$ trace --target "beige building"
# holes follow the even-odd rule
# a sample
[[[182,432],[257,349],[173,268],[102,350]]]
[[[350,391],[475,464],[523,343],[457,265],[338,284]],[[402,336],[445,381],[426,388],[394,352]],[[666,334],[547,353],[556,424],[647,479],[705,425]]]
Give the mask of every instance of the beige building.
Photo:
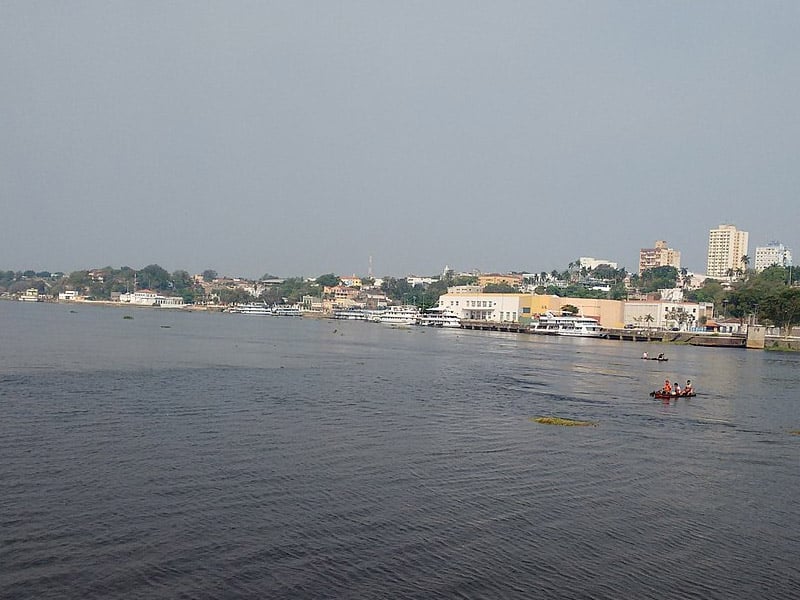
[[[666,241],[660,240],[655,242],[654,248],[641,248],[639,258],[639,274],[641,275],[645,270],[663,266],[673,266],[680,271],[680,260],[681,256],[679,251],[669,248]]]
[[[603,328],[621,328],[623,323],[624,305],[623,301],[604,299],[563,297],[552,295],[539,295],[533,294],[531,308],[533,315],[549,312],[555,314],[561,314],[562,308],[567,305],[575,306],[578,310],[578,314],[597,319]]]
[[[503,284],[518,288],[522,285],[523,279],[523,274],[483,274],[478,276],[477,284],[482,288],[488,285],[501,285]]]
[[[710,230],[709,235],[707,259],[707,276],[718,279],[728,277],[731,273],[744,268],[741,259],[748,254],[748,232],[740,231],[733,225],[724,224],[714,229]]]

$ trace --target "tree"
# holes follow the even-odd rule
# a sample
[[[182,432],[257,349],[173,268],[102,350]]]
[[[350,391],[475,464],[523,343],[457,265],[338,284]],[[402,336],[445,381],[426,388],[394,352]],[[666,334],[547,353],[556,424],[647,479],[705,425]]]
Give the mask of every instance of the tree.
[[[750,263],[750,257],[746,254],[741,257],[740,261],[743,267],[744,272],[745,270],[746,272],[748,268]]]
[[[142,281],[143,286],[156,291],[161,291],[171,289],[173,285],[170,274],[163,268],[156,264],[152,264],[145,267],[139,271],[139,277]]]
[[[663,289],[674,288],[678,277],[678,270],[673,266],[666,265],[647,269],[640,274],[640,284],[642,292],[651,292]]]
[[[207,269],[202,272],[202,277],[204,282],[209,283],[216,279],[218,275],[217,271],[211,269]]]
[[[327,274],[323,274],[316,278],[315,282],[321,286],[329,287],[333,287],[339,285],[340,281],[339,277],[333,273],[329,273]]]
[[[561,309],[560,309],[562,313],[566,313],[574,315],[578,314],[579,310],[576,306],[569,304],[568,304],[561,306]]]
[[[651,323],[653,323],[655,319],[654,319],[653,315],[649,313],[645,315],[643,319],[649,328]]]
[[[762,317],[770,320],[782,329],[787,338],[790,334],[793,325],[800,324],[800,288],[785,287],[772,293],[762,299],[759,305],[759,311]]]

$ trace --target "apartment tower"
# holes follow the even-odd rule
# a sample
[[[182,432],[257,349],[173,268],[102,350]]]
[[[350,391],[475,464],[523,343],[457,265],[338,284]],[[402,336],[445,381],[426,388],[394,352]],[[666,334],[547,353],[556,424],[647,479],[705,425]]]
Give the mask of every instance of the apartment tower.
[[[754,266],[755,270],[759,272],[773,265],[785,267],[792,266],[792,255],[791,250],[787,248],[780,242],[772,242],[762,247],[756,247],[755,252],[755,259]]]
[[[639,263],[639,274],[641,275],[645,270],[663,266],[673,266],[680,271],[680,252],[674,249],[669,248],[666,241],[660,240],[655,242],[655,248],[643,248],[640,250]]]
[[[723,224],[714,229],[710,230],[709,235],[707,259],[707,276],[714,278],[724,278],[729,276],[731,270],[735,271],[744,268],[741,258],[748,254],[748,232],[738,230],[734,225]]]

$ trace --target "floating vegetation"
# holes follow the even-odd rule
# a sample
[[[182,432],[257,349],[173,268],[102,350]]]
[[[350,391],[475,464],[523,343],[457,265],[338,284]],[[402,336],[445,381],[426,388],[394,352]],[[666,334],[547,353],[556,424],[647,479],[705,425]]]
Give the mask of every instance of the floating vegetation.
[[[123,320],[124,319],[132,320],[133,318],[134,317],[130,315],[127,315],[123,316]]]
[[[800,435],[800,430],[793,430],[789,432],[789,433],[793,435]]]
[[[597,423],[589,421],[576,420],[557,417],[532,417],[531,420],[538,423],[551,425],[570,426],[597,426]]]

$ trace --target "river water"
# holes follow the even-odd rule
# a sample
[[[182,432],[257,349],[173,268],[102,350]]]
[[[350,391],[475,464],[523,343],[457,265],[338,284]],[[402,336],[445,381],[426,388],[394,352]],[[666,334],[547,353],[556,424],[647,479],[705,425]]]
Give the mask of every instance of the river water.
[[[0,598],[595,598],[800,598],[800,447],[799,354],[418,328],[401,329],[359,322],[0,302]],[[698,397],[663,403],[648,396],[665,379],[694,381]],[[537,415],[592,420],[596,427],[557,427],[532,422]],[[639,360],[642,350],[667,353],[669,363]]]

